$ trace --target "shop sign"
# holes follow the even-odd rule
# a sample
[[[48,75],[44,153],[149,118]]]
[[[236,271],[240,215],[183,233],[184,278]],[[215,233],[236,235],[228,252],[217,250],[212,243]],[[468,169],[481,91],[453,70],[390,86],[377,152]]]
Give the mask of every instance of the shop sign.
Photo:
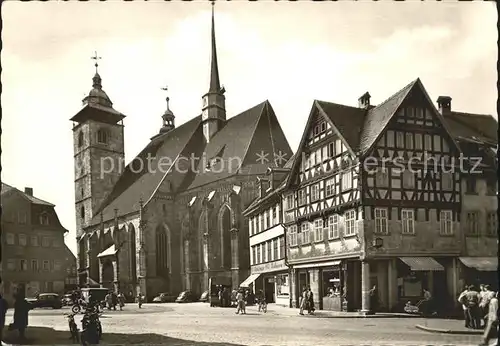
[[[251,268],[251,272],[256,274],[259,273],[271,272],[275,271],[286,270],[288,269],[286,265],[285,264],[284,259],[276,261],[255,265],[254,264]]]

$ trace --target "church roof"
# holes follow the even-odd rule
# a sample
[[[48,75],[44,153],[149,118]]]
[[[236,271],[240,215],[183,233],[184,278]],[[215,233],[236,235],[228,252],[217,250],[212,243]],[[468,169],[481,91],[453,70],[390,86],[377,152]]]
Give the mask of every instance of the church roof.
[[[165,134],[155,137],[146,147],[125,169],[112,191],[103,203],[95,212],[91,225],[97,225],[100,221],[100,214],[102,210],[104,221],[114,219],[114,210],[118,208],[118,215],[124,215],[139,210],[139,200],[146,202],[154,195],[157,189],[164,181],[168,180],[174,183],[172,187],[173,192],[180,193],[235,175],[245,175],[264,174],[270,166],[276,166],[283,167],[287,162],[275,163],[273,158],[280,150],[287,159],[293,154],[269,102],[265,101],[229,119],[207,144],[203,140],[201,116],[197,117]],[[194,156],[194,162],[187,171],[177,172],[174,165],[180,156],[189,159]],[[145,169],[135,173],[131,164],[136,160],[145,160],[149,155],[156,158],[150,161],[151,170]],[[164,168],[161,173],[158,165],[161,158],[169,158],[173,164],[170,170]],[[267,160],[261,161],[259,155],[266,155]]]

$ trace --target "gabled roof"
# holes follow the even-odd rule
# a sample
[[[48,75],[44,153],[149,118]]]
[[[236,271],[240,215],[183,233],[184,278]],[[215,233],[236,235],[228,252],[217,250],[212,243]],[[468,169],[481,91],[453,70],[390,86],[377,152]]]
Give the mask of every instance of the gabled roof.
[[[476,139],[480,141],[498,144],[498,121],[490,115],[458,112],[452,111],[443,115],[450,128],[452,135],[456,138],[460,137],[472,139]]]
[[[16,188],[2,182],[1,193],[2,197],[6,193],[15,191],[22,195],[22,196],[33,204],[51,206],[49,207],[54,207],[55,205],[53,204],[38,198],[31,196],[20,190]]]
[[[364,122],[361,133],[360,144],[360,149],[362,153],[366,153],[371,148],[394,115],[401,104],[409,93],[412,88],[416,85],[419,80],[417,79],[410,83],[379,105],[369,110]]]
[[[318,100],[317,102],[320,107],[332,122],[354,152],[356,152],[359,148],[361,131],[364,123],[367,111],[366,109],[337,104]]]

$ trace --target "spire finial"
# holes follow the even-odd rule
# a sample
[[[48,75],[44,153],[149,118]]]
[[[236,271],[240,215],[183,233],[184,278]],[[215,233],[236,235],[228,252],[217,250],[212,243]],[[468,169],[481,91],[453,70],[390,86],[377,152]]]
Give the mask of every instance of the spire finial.
[[[167,110],[169,107],[169,98],[167,95],[166,99],[167,103]],[[168,86],[164,86],[166,87],[162,87],[161,90],[166,91],[168,91]]]
[[[214,9],[215,1],[211,0],[212,8],[212,17],[211,40],[211,63],[210,80],[210,84],[209,93],[216,93],[220,92],[220,84],[218,68],[217,56],[216,47],[215,30]]]
[[[102,59],[102,57],[99,57],[97,53],[97,51],[95,51],[94,54],[95,55],[91,57],[91,59],[95,60],[95,64],[94,65],[96,69],[96,75],[98,72],[98,60]]]

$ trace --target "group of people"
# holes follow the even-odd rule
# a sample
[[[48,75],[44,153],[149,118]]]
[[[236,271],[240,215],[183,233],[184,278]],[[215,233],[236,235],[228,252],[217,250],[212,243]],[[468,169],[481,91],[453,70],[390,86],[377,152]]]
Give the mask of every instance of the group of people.
[[[219,287],[218,285],[218,293],[219,303],[221,307],[227,307],[231,306],[231,294],[228,288],[225,286],[220,285]]]
[[[308,314],[314,314],[315,309],[314,304],[314,296],[312,291],[311,290],[310,286],[306,286],[308,287],[304,287],[301,295],[300,302],[300,308],[299,313],[300,315],[304,315],[304,310],[307,310]]]
[[[122,310],[125,304],[125,297],[122,292],[115,293],[114,291],[110,291],[105,297],[106,306],[108,310],[117,310],[117,306],[118,304],[120,310]]]

